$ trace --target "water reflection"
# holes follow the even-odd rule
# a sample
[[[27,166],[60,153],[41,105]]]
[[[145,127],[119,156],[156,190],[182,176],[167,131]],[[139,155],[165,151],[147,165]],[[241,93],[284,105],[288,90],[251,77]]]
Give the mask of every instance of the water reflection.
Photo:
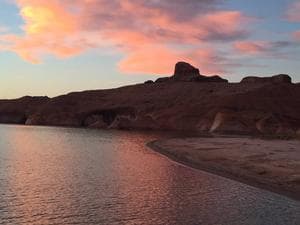
[[[9,219],[13,222],[30,224],[38,222],[42,224],[47,224],[50,215],[53,217],[61,215],[61,212],[69,208],[70,202],[68,193],[69,185],[66,181],[66,177],[70,175],[70,161],[65,150],[69,149],[68,143],[64,143],[67,140],[56,135],[47,138],[48,142],[40,133],[46,131],[42,128],[37,128],[37,133],[29,128],[22,127],[11,133],[9,137],[11,141],[10,156],[10,169],[8,172],[9,190],[14,196],[9,207]],[[57,138],[59,141],[59,147],[55,146]],[[51,153],[57,150],[56,154]]]
[[[153,139],[157,135],[132,132],[108,131],[34,127],[0,126],[0,199],[0,224],[64,224],[68,223],[91,224],[235,224],[296,224],[300,219],[300,203],[287,198],[202,172],[196,171],[171,162],[146,148],[144,143]]]

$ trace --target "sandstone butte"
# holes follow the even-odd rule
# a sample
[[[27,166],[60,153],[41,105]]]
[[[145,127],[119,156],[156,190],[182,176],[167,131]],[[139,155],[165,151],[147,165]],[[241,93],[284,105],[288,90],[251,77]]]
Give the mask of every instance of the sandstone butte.
[[[0,123],[35,125],[62,126],[88,127],[95,128],[135,129],[185,131],[191,131],[207,133],[266,135],[283,135],[300,136],[300,83],[294,84],[289,76],[282,74],[269,77],[247,77],[238,83],[230,83],[226,80],[218,76],[209,77],[201,75],[198,69],[185,62],[178,62],[175,67],[174,76],[159,78],[155,81],[147,81],[143,84],[139,84],[108,90],[97,90],[71,93],[52,98],[44,97],[24,97],[12,100],[0,100]]]

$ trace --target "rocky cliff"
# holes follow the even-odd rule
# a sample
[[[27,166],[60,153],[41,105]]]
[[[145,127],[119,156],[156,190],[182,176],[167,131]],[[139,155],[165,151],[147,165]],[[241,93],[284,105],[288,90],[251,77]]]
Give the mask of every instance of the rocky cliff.
[[[25,124],[26,121],[28,117],[36,112],[42,105],[47,103],[50,99],[47,97],[34,97],[26,96],[21,98],[12,100],[0,100],[0,123],[21,124]]]
[[[174,76],[159,79],[155,82],[151,81],[140,84],[114,89],[77,92],[49,99],[44,97],[31,98],[27,97],[21,99],[0,101],[0,122],[33,125],[75,126],[101,128],[172,130],[186,130],[190,131],[247,134],[269,134],[300,135],[300,84],[293,84],[289,76],[285,75],[278,75],[271,78],[263,78],[251,77],[245,78],[239,83],[230,83],[226,80],[218,76],[208,77],[201,75],[198,69],[184,62],[176,64]]]

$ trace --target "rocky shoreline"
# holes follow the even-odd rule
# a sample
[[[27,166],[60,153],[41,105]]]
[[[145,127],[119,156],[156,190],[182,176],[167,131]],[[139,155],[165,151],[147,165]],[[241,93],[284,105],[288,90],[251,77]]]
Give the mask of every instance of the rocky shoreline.
[[[238,83],[231,83],[227,80],[217,75],[209,77],[202,75],[198,69],[185,62],[180,62],[175,65],[175,70],[172,76],[159,78],[155,81],[148,81],[144,83],[113,89],[75,92],[53,98],[28,96],[12,100],[0,100],[0,123],[31,125],[86,127],[90,128],[169,131],[215,135],[220,134],[261,136],[284,139],[296,139],[300,137],[300,83],[295,84],[288,75],[282,74],[269,77],[246,77]],[[300,192],[299,141],[268,141],[241,139],[214,139],[197,139],[194,144],[190,139],[174,140],[170,142],[157,141],[149,144],[150,147],[175,160],[189,165],[234,179],[286,194],[298,199]],[[293,148],[299,151],[289,149],[290,142]],[[244,147],[249,150],[243,152]]]
[[[242,137],[227,137],[201,138],[176,138],[152,141],[146,145],[153,150],[175,161],[193,168],[198,169],[237,181],[256,187],[268,190],[291,198],[300,201],[300,150],[299,152],[300,141],[295,140],[289,141],[275,140],[266,140]]]
[[[0,100],[0,123],[7,123],[32,125],[86,127],[106,129],[130,129],[180,131],[189,131],[202,133],[268,135],[277,137],[290,138],[300,136],[300,84],[294,84],[289,76],[282,74],[269,77],[247,77],[238,83],[231,83],[217,75],[209,77],[202,75],[198,69],[185,62],[176,63],[174,74],[169,77],[159,78],[155,81],[148,81],[143,84],[139,84],[113,89],[75,92],[53,98],[43,97],[24,97],[12,100]]]

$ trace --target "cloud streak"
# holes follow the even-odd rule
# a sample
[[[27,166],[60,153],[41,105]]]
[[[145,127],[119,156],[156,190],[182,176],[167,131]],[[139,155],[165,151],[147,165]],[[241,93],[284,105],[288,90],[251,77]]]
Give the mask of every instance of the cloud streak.
[[[256,55],[263,54],[268,55],[272,57],[274,57],[275,54],[284,49],[293,46],[297,46],[295,42],[289,41],[239,41],[234,43],[234,46],[235,50],[242,54],[252,55]]]

